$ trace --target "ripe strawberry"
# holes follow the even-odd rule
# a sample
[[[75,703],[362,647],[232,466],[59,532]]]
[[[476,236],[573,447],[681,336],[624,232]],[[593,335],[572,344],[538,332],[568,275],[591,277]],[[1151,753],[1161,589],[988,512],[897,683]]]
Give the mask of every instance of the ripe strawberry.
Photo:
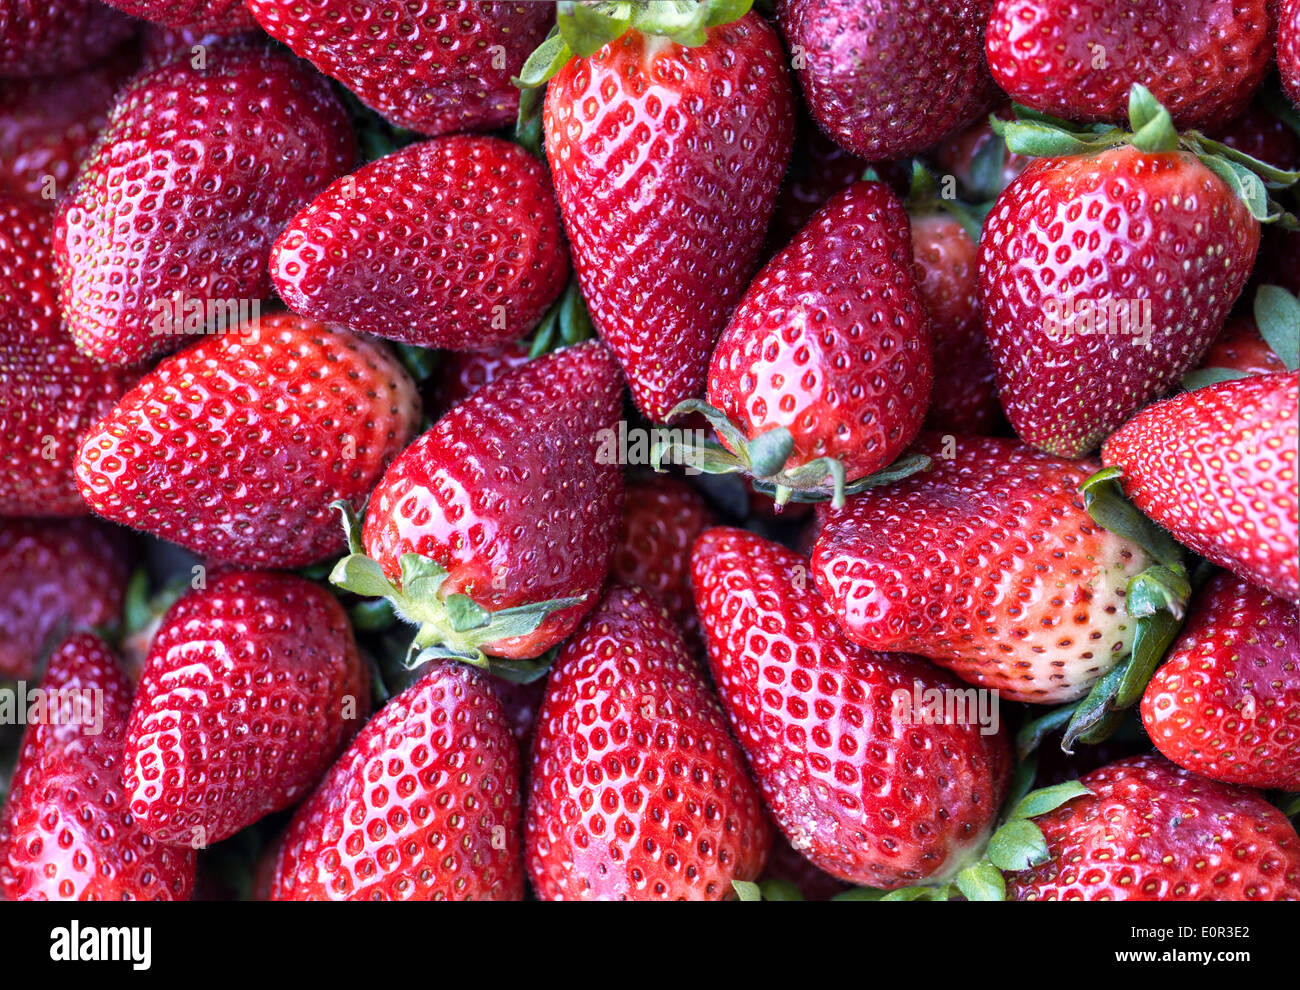
[[[642,591],[615,585],[556,657],[535,732],[524,838],[527,868],[537,896],[544,900],[719,900],[732,896],[731,880],[755,880],[761,871],[772,835],[742,756],[701,673],[663,609]]]
[[[1029,165],[1031,158],[1011,152],[988,118],[983,118],[928,151],[927,158],[943,175],[952,175],[957,181],[961,191],[973,201],[980,202],[993,199]],[[992,115],[1006,120],[1015,119],[1010,106],[1002,106]]]
[[[1300,169],[1300,137],[1293,129],[1257,101],[1217,137],[1221,142],[1252,157],[1283,169],[1292,171]]]
[[[1123,122],[1131,85],[1144,84],[1169,110],[1179,128],[1210,130],[1222,128],[1245,110],[1270,66],[1268,0],[1191,0],[1178,4],[1149,0],[996,0],[988,23],[986,50],[994,79],[1018,104],[1078,122]]]
[[[1043,703],[1077,699],[1131,650],[1136,624],[1124,607],[1126,584],[1150,562],[1144,549],[1096,525],[1085,510],[1078,488],[1097,465],[1067,461],[1000,438],[959,437],[950,445],[940,437],[924,436],[917,449],[932,458],[932,470],[853,496],[844,510],[828,512],[811,561],[817,584],[849,638],[875,650],[917,653],[951,669],[968,682],[999,690],[1009,700]]]
[[[130,704],[130,689],[109,649],[93,635],[70,636],[55,652],[41,686],[47,697],[60,697],[60,721],[35,722],[27,728],[9,799],[0,822],[0,887],[10,900],[188,900],[194,884],[195,853],[159,844],[139,827],[128,809],[122,777],[123,736]]]
[[[719,695],[761,787],[767,807],[795,849],[826,872],[852,882],[889,889],[954,875],[989,836],[1009,778],[1010,753],[1004,732],[983,733],[976,721],[926,723],[912,717],[924,694],[963,692],[961,682],[918,658],[872,652],[848,641],[809,579],[806,560],[789,550],[742,530],[721,528],[707,531],[695,545],[692,568],[697,608],[707,634],[710,662]]]
[[[1278,21],[1276,47],[1276,59],[1283,86],[1294,105],[1300,106],[1300,0],[1280,0],[1277,13]]]
[[[1084,776],[1079,782],[1091,791],[1036,819],[1047,840],[1048,860],[1007,877],[1008,898],[1018,900],[1130,900],[1137,901],[1300,900],[1300,839],[1283,814],[1254,792],[1209,780],[1175,766],[1158,755],[1127,758]]]
[[[428,381],[424,390],[425,408],[430,418],[435,421],[457,404],[498,378],[528,363],[532,358],[529,344],[525,342],[512,342],[492,351],[480,352],[449,352],[441,356],[433,375]]]
[[[568,274],[558,210],[542,164],[516,144],[493,137],[461,135],[410,145],[335,182],[292,220],[272,248],[270,267],[276,290],[289,307],[312,318],[420,346],[458,350],[490,350],[527,334],[564,288]]]
[[[411,440],[419,417],[415,386],[395,358],[378,343],[289,314],[278,314],[220,335],[210,335],[166,360],[141,380],[85,437],[77,454],[76,473],[81,495],[98,514],[180,544],[194,552],[249,566],[290,568],[317,561],[344,548],[331,502],[342,498],[358,509],[390,460]]]
[[[1297,540],[1297,412],[1300,375],[1293,371],[1223,382],[1184,393],[1144,409],[1108,439],[1102,449],[1102,463],[1123,469],[1122,488],[1135,505],[1187,547],[1276,595],[1295,602],[1300,595],[1300,581]]]
[[[695,48],[632,31],[561,67],[547,88],[544,116],[545,148],[581,287],[595,327],[621,362],[637,407],[649,419],[660,422],[681,401],[702,395],[710,352],[754,268],[789,155],[793,129],[793,98],[777,35],[754,13],[732,23],[710,27]]]
[[[18,194],[0,191],[0,352],[18,353],[38,350],[60,337],[60,316],[54,282],[54,266],[49,244],[51,225],[48,215]]]
[[[370,4],[346,4],[338,0],[308,5],[287,4],[281,0],[247,0],[248,8],[266,32],[355,93],[363,102],[394,123],[430,136],[473,130],[492,130],[509,122],[517,115],[519,92],[511,81],[548,30],[552,11],[549,4],[526,2],[446,2],[430,0],[395,7]]]
[[[96,0],[0,0],[0,77],[23,77],[55,74],[81,69],[110,52],[133,34],[136,26],[131,19]]]
[[[864,177],[869,164],[843,149],[824,134],[812,121],[801,116],[797,125],[793,156],[775,206],[768,234],[769,243],[773,253],[785,247],[789,242],[834,195]]]
[[[242,0],[105,0],[124,12],[140,19],[174,28],[208,31],[230,34],[255,28],[256,22]]]
[[[145,68],[153,68],[162,63],[176,57],[191,59],[206,57],[206,50],[212,46],[232,43],[245,45],[265,42],[265,37],[257,27],[235,33],[212,30],[164,27],[158,24],[146,24],[141,32],[140,43],[142,63]]]
[[[288,218],[354,162],[356,144],[344,110],[324,82],[287,57],[232,43],[208,48],[202,69],[188,59],[176,59],[141,74],[122,92],[97,145],[59,209],[54,241],[64,311],[81,351],[107,364],[129,364],[178,347],[185,338],[170,318],[173,310],[195,303],[200,323],[213,324],[234,305],[261,299],[270,293],[267,259],[273,239]]]
[[[280,845],[271,892],[271,900],[521,900],[524,892],[519,833],[521,804],[517,748],[507,720],[485,676],[458,663],[438,664],[389,702],[365,726],[309,799],[299,808]]]
[[[65,632],[113,625],[121,615],[130,559],[124,533],[89,519],[62,521],[0,520],[0,631],[0,678],[30,678],[36,673],[38,661],[55,636],[61,637]]]
[[[881,0],[867,5],[854,0],[783,0],[778,6],[779,23],[798,70],[805,100],[822,129],[845,148],[869,161],[890,160],[921,152],[966,125],[994,104],[996,93],[980,51],[985,25],[993,0]]]
[[[1300,791],[1300,640],[1293,606],[1232,575],[1220,573],[1201,593],[1177,642],[1145,690],[1141,711],[1146,730],[1160,751],[1176,764],[1216,780],[1255,787]]]
[[[1261,334],[1253,316],[1243,313],[1229,319],[1213,343],[1199,367],[1203,369],[1218,368],[1236,371],[1246,376],[1274,373],[1286,370],[1284,362],[1271,348]]]

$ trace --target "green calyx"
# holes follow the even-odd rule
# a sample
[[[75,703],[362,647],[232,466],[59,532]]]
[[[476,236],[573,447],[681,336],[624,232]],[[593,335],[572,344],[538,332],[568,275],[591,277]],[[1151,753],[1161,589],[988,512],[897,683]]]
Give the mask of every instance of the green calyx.
[[[1279,358],[1287,370],[1293,371],[1300,367],[1300,300],[1284,288],[1274,285],[1260,285],[1253,303],[1253,313],[1257,329],[1267,345]],[[1248,373],[1235,369],[1211,367],[1192,371],[1186,374],[1182,381],[1184,388],[1191,391],[1211,384],[1248,377]]]
[[[1059,157],[1094,154],[1129,144],[1147,154],[1189,152],[1228,185],[1260,223],[1278,223],[1291,229],[1300,229],[1297,221],[1269,196],[1270,191],[1287,189],[1300,180],[1300,173],[1282,170],[1194,131],[1179,133],[1166,110],[1146,87],[1134,83],[1129,98],[1129,130],[1106,124],[1078,125],[1017,105],[1014,122],[991,117],[992,126],[1013,153],[1034,157]]]
[[[752,478],[754,489],[772,497],[779,507],[791,501],[816,502],[830,500],[835,508],[842,508],[848,495],[901,480],[930,466],[930,459],[922,455],[905,455],[875,474],[857,479],[847,479],[843,463],[834,458],[822,457],[793,467],[788,465],[794,449],[793,435],[785,427],[776,427],[750,439],[718,409],[701,400],[682,401],[668,413],[669,421],[693,413],[701,413],[726,444],[672,437],[656,444],[651,453],[651,463],[655,471],[662,471],[665,461],[685,465],[688,469],[708,474],[743,474]]]
[[[432,660],[451,659],[471,664],[513,681],[525,683],[543,675],[548,665],[541,661],[503,659],[489,656],[483,647],[502,640],[527,635],[535,631],[551,614],[580,604],[586,596],[557,599],[489,612],[463,592],[441,593],[449,574],[439,562],[412,552],[400,557],[400,588],[389,581],[379,564],[364,553],[360,538],[360,522],[347,501],[339,500],[331,504],[343,517],[350,552],[336,563],[328,579],[337,587],[366,598],[387,600],[398,617],[418,627],[403,663],[410,669]]]
[[[773,878],[761,881],[732,881],[732,886],[739,901],[805,901],[804,896],[797,886],[788,880]]]
[[[565,291],[541,319],[533,332],[530,343],[529,358],[534,359],[554,350],[573,345],[592,338],[595,332],[590,316],[584,304],[576,278],[570,281]]]

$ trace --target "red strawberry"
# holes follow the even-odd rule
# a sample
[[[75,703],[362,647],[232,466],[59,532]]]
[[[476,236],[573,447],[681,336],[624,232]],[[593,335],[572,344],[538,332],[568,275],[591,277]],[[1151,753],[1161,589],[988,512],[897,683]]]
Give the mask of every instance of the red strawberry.
[[[823,130],[847,149],[869,161],[891,160],[920,152],[961,128],[994,104],[996,92],[980,52],[985,25],[993,0],[876,0],[868,5],[857,0],[782,0],[778,7],[779,22],[799,75],[805,100]]]
[[[846,151],[830,139],[810,120],[801,117],[797,126],[793,157],[775,207],[768,235],[773,251],[783,248],[836,193],[862,179],[869,163]]]
[[[742,756],[701,673],[663,609],[642,591],[615,586],[556,657],[535,732],[524,842],[527,867],[535,891],[542,900],[720,900],[732,897],[732,880],[755,880],[760,874],[772,836]]]
[[[387,156],[338,181],[292,219],[272,249],[270,268],[276,290],[288,306],[307,316],[411,344],[457,350],[491,350],[528,333],[563,290],[568,274],[558,211],[542,163],[514,144],[495,137],[455,136],[412,145]]]
[[[142,61],[145,68],[152,68],[175,57],[190,59],[206,56],[206,50],[214,46],[228,43],[247,44],[265,41],[265,37],[257,28],[232,34],[227,32],[184,28],[169,28],[156,24],[146,24],[142,32],[140,42]]]
[[[692,47],[630,31],[586,57],[572,59],[559,70],[547,88],[544,118],[546,152],[584,298],[596,329],[621,361],[636,405],[649,420],[662,421],[676,404],[703,393],[710,352],[757,261],[792,141],[794,104],[777,35],[752,12],[736,22],[709,28],[704,43]]]
[[[1220,573],[1202,592],[1180,637],[1145,690],[1141,710],[1147,732],[1163,754],[1181,766],[1217,780],[1255,787],[1300,791],[1300,643],[1294,606],[1232,575]]]
[[[1300,0],[1280,0],[1277,13],[1278,21],[1276,47],[1276,60],[1283,85],[1293,104],[1300,107]]]
[[[316,561],[342,549],[344,541],[330,503],[340,498],[359,508],[389,461],[409,442],[419,418],[415,385],[393,356],[378,343],[289,314],[278,314],[224,334],[207,336],[188,349],[163,361],[85,436],[77,456],[76,475],[82,496],[98,514],[173,541],[197,553],[249,566],[292,568]]]
[[[132,819],[122,778],[122,744],[130,702],[130,688],[107,647],[94,636],[83,634],[68,638],[53,655],[41,687],[47,698],[59,697],[60,722],[33,722],[26,732],[8,803],[0,820],[0,885],[9,900],[189,900],[195,876],[194,852],[158,844]]]
[[[51,225],[48,215],[16,193],[0,192],[0,353],[36,352],[60,336],[60,315],[54,281],[54,264],[49,244]]]
[[[0,0],[0,77],[23,77],[61,73],[80,69],[108,53],[132,35],[136,27],[131,19],[96,0]]]
[[[1047,838],[1047,861],[1006,877],[1009,900],[1130,900],[1137,901],[1300,900],[1300,837],[1283,815],[1256,793],[1206,779],[1152,755],[1125,759],[1086,775],[1079,781],[1093,793],[1077,797],[1034,821]]]
[[[996,0],[988,24],[986,48],[994,79],[1018,104],[1075,121],[1123,122],[1131,85],[1144,84],[1169,110],[1179,128],[1219,129],[1242,113],[1263,80],[1270,62],[1268,0],[1191,0],[1176,4],[1153,0]]]
[[[282,840],[271,891],[272,900],[521,900],[524,892],[519,837],[521,804],[517,748],[507,720],[485,677],[459,663],[438,664],[389,702],[367,724],[297,813]]]
[[[99,361],[126,365],[175,348],[185,341],[173,310],[193,308],[199,326],[217,324],[235,308],[269,295],[267,259],[272,241],[288,218],[349,167],[355,158],[355,142],[345,112],[324,81],[286,57],[234,44],[208,48],[200,69],[189,59],[175,59],[138,76],[121,94],[98,144],[83,166],[73,190],[60,206],[54,237],[62,304],[79,348]]]
[[[977,202],[994,198],[1029,165],[1031,158],[1010,152],[1003,140],[995,131],[989,119],[984,117],[927,152],[927,157],[944,175],[952,175],[966,194]],[[995,110],[994,116],[1011,121],[1015,117],[1008,105]]]
[[[721,528],[707,531],[696,544],[692,569],[697,607],[707,634],[711,667],[720,697],[762,789],[766,805],[796,850],[822,869],[844,880],[889,889],[953,875],[988,838],[1009,778],[1010,756],[1005,735],[993,721],[987,734],[970,711],[971,721],[926,723],[911,716],[925,695],[970,692],[955,678],[914,657],[876,653],[848,641],[811,582],[805,559],[787,549],[741,530]]]
[[[1300,169],[1300,135],[1273,113],[1257,102],[1217,137],[1221,142],[1254,158],[1287,170]]]
[[[227,34],[248,30],[256,27],[256,22],[242,0],[105,0],[113,6],[135,17],[168,27],[219,32]]]
[[[1007,699],[1043,703],[1077,699],[1131,650],[1136,624],[1123,607],[1127,582],[1149,563],[1140,547],[1097,526],[1085,510],[1078,488],[1097,465],[1069,462],[1000,438],[958,437],[950,446],[942,438],[926,436],[917,448],[932,458],[931,470],[850,498],[846,509],[830,512],[818,538],[811,563],[817,584],[849,638],[875,650],[919,653],[952,670],[971,683],[999,690]]]
[[[1274,373],[1286,370],[1284,362],[1271,348],[1260,333],[1254,317],[1247,314],[1240,314],[1228,320],[1199,366],[1201,369],[1220,368],[1239,372],[1246,376]]]
[[[1210,385],[1149,406],[1112,435],[1102,448],[1103,464],[1121,467],[1123,490],[1140,510],[1171,533],[1176,540],[1241,577],[1295,603],[1300,595],[1300,580],[1297,539],[1297,416],[1300,376],[1294,371],[1252,377]]]
[[[426,410],[431,418],[436,420],[457,404],[498,378],[526,364],[531,360],[530,345],[525,342],[513,342],[495,350],[484,352],[449,352],[441,356],[432,378],[427,381],[424,393]]]
[[[121,615],[130,559],[122,532],[91,520],[48,521],[0,520],[0,653],[0,678],[25,678],[33,676],[43,651],[66,631],[112,626]]]
[[[247,0],[249,9],[265,31],[326,74],[339,80],[365,103],[394,123],[430,136],[470,130],[491,130],[510,122],[517,113],[519,93],[511,81],[548,30],[552,14],[551,4],[527,2],[447,2],[428,0],[395,6],[373,3],[349,4],[336,0],[306,5],[273,0]]]
[[[545,681],[540,679],[525,683],[514,683],[499,677],[492,679],[492,687],[496,694],[522,754],[528,753],[536,721],[545,693]]]

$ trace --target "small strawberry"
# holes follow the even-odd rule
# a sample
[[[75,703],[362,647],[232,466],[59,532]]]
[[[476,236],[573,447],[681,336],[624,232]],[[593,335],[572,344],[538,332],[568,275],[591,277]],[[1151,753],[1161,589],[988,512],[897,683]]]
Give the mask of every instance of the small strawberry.
[[[1280,0],[1277,13],[1278,23],[1276,45],[1276,59],[1283,86],[1291,100],[1293,105],[1300,106],[1300,0]]]
[[[750,881],[760,875],[772,834],[741,754],[701,673],[663,609],[642,591],[615,586],[561,650],[551,671],[534,738],[524,842],[527,867],[535,891],[541,900],[719,900],[732,897],[732,880]]]
[[[568,273],[558,210],[542,163],[515,144],[494,137],[461,135],[407,146],[337,181],[290,221],[272,249],[270,267],[276,290],[288,306],[304,315],[413,345],[458,350],[487,351],[524,336],[564,289]]]
[[[528,363],[532,358],[530,346],[525,342],[513,342],[491,351],[467,352],[451,352],[441,355],[433,375],[426,383],[424,394],[426,411],[435,421],[457,404],[498,378]]]
[[[390,460],[409,442],[419,418],[415,386],[396,359],[381,344],[289,314],[279,314],[209,337],[165,360],[146,376],[82,440],[75,468],[81,495],[98,514],[180,544],[194,552],[249,566],[289,568],[315,562],[345,547],[330,503],[342,498],[358,509]]]
[[[105,0],[113,6],[126,13],[146,21],[174,28],[230,34],[253,29],[257,23],[242,0]]]
[[[135,23],[128,17],[96,0],[0,0],[0,78],[49,75],[78,70],[106,55],[129,38],[135,32]]]
[[[523,900],[523,874],[519,835],[521,802],[517,748],[507,720],[485,676],[460,664],[448,663],[436,665],[386,704],[365,726],[308,800],[300,806],[280,845],[270,892],[273,900]]]

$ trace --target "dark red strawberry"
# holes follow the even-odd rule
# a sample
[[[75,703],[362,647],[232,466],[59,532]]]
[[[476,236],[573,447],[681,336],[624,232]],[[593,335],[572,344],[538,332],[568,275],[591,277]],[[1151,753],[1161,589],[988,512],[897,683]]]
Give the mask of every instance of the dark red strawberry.
[[[848,641],[814,586],[805,558],[743,530],[720,528],[707,531],[695,545],[692,570],[697,608],[707,634],[710,663],[721,700],[761,787],[768,808],[794,848],[820,868],[847,881],[889,889],[954,875],[988,838],[1009,778],[1010,755],[1005,733],[999,729],[996,697],[986,696],[988,720],[979,723],[975,690],[918,658],[873,652]],[[921,713],[927,697],[969,700],[972,706],[958,718],[926,719]]]
[[[733,897],[732,880],[754,880],[760,875],[772,835],[741,753],[728,732],[725,717],[663,608],[642,591],[615,586],[559,653],[551,672],[534,739],[524,842],[527,867],[534,891],[543,900],[721,900]]]
[[[0,633],[0,678],[27,678],[34,675],[43,652],[68,631],[111,627],[120,619],[131,558],[123,532],[91,520],[44,521],[0,519]]]
[[[544,122],[546,152],[584,298],[596,328],[622,364],[636,405],[647,418],[661,422],[679,402],[703,394],[709,354],[755,266],[790,149],[794,122],[791,88],[777,36],[755,13],[732,23],[710,27],[687,46],[633,30],[560,68],[547,87]]]
[[[253,44],[266,38],[257,28],[232,34],[219,31],[182,28],[169,28],[156,24],[147,24],[142,30],[140,40],[141,56],[144,68],[152,68],[173,58],[180,57],[190,60],[206,57],[207,50],[213,46],[231,43]]]
[[[1267,73],[1270,54],[1268,0],[1190,0],[1177,4],[1151,0],[996,0],[988,24],[986,48],[994,79],[1019,104],[1074,121],[1122,123],[1125,119],[1130,88],[1134,83],[1145,85],[1169,110],[1179,128],[1220,129],[1244,111]]]
[[[855,0],[780,0],[778,18],[809,108],[824,131],[847,149],[869,161],[890,160],[921,152],[961,128],[994,104],[996,93],[981,53],[985,23],[994,0],[876,0],[868,5]]]
[[[1276,59],[1283,86],[1294,105],[1300,106],[1300,0],[1280,0],[1277,12],[1278,21],[1276,45]]]
[[[0,352],[20,353],[38,349],[61,337],[53,258],[50,248],[51,223],[48,215],[17,193],[0,191]]]
[[[528,333],[564,288],[569,273],[558,211],[543,164],[517,145],[495,137],[452,136],[405,147],[334,183],[291,221],[274,245],[269,268],[277,291],[288,306],[304,315],[410,344],[434,348],[479,351],[495,349]]]
[[[525,757],[529,750],[536,721],[545,693],[545,680],[541,678],[527,683],[515,683],[497,677],[492,679],[492,685],[511,728],[512,733]]]
[[[522,900],[524,883],[520,843],[520,775],[517,748],[507,720],[485,676],[458,663],[438,664],[393,699],[369,721],[308,800],[298,810],[280,845],[271,892],[271,900]]]
[[[158,844],[132,818],[122,777],[122,744],[130,703],[130,688],[107,647],[93,635],[81,634],[68,638],[53,655],[41,686],[46,698],[58,698],[59,718],[28,725],[8,801],[0,819],[0,886],[9,900],[189,900],[195,877],[194,852]]]
[[[1161,752],[1176,764],[1216,780],[1260,788],[1300,791],[1300,642],[1294,606],[1230,574],[1219,574],[1199,594],[1187,623],[1168,656],[1147,687],[1140,707],[1146,730]]]
[[[54,243],[59,268],[61,300],[71,329],[82,351],[105,363],[128,364],[177,348],[186,338],[173,322],[175,309],[192,310],[199,327],[217,325],[232,308],[247,307],[271,292],[267,261],[272,242],[285,222],[331,181],[353,165],[356,144],[344,110],[324,81],[287,57],[231,43],[208,48],[198,69],[193,59],[175,59],[138,76],[120,95],[98,145],[84,164],[70,195],[60,205]]]
[[[167,359],[145,377],[83,438],[75,468],[81,495],[98,514],[180,544],[194,552],[249,566],[290,568],[313,562],[342,550],[345,542],[330,502],[343,498],[358,509],[390,460],[410,441],[419,418],[415,386],[397,360],[379,343],[290,314],[279,314],[202,339],[197,344]]]
[[[131,19],[96,0],[0,0],[0,77],[23,77],[55,74],[81,69],[114,49],[133,34],[136,26]]]
[[[1154,755],[1133,757],[1085,775],[1079,782],[1091,791],[1034,820],[1047,839],[1047,860],[1006,877],[1009,900],[1130,900],[1135,901],[1300,900],[1300,839],[1284,815],[1255,792],[1205,779]]]
[[[256,22],[242,0],[105,0],[124,12],[140,19],[174,28],[219,32],[223,34],[230,34],[255,28]]]
[[[1292,171],[1300,169],[1300,135],[1273,113],[1256,101],[1245,113],[1230,124],[1227,129],[1216,136],[1221,142],[1245,154],[1283,169]]]
[[[1170,532],[1180,543],[1247,580],[1295,603],[1300,595],[1300,564],[1297,540],[1297,422],[1300,375],[1293,371],[1251,377],[1206,386],[1147,407],[1108,439],[1101,452],[1104,464],[1121,468],[1123,489],[1139,510]]]
[[[496,379],[528,363],[532,358],[530,346],[527,342],[513,342],[495,350],[484,352],[449,352],[441,356],[433,375],[427,382],[424,390],[425,408],[431,419],[439,418],[458,402],[462,401]]]
[[[942,175],[951,175],[958,183],[958,189],[973,201],[982,202],[994,198],[1029,165],[1031,158],[1010,152],[1001,136],[996,133],[989,119],[983,118],[928,151],[926,157]],[[994,116],[1011,121],[1015,117],[1008,105],[995,110]]]
[[[846,151],[824,134],[813,121],[801,116],[797,126],[792,160],[777,200],[768,234],[773,253],[786,245],[836,193],[864,178],[869,163]]]

